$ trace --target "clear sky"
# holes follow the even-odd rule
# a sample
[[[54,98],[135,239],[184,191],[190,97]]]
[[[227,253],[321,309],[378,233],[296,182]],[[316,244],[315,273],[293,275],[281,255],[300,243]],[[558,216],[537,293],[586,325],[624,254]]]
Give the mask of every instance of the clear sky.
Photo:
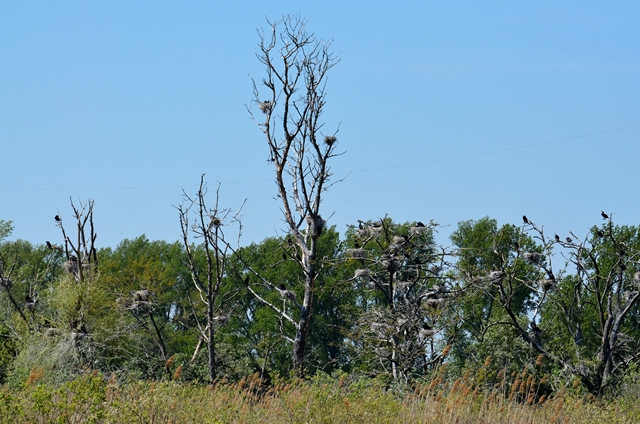
[[[252,97],[251,78],[261,79],[264,71],[256,58],[257,28],[288,13],[300,13],[319,38],[332,39],[342,61],[330,72],[325,120],[328,129],[340,125],[339,146],[346,153],[333,161],[333,172],[346,179],[326,193],[322,214],[341,231],[358,219],[376,219],[387,214],[397,221],[434,220],[444,225],[443,237],[461,221],[491,216],[501,223],[520,223],[524,213],[551,232],[584,234],[591,225],[601,223],[600,211],[613,212],[617,223],[640,225],[639,170],[640,142],[640,2],[548,2],[325,1],[320,2],[252,1],[216,2],[178,1],[0,1],[0,219],[15,221],[14,239],[61,242],[53,215],[71,221],[70,197],[78,202],[94,198],[99,247],[114,246],[124,239],[146,234],[149,239],[178,240],[180,231],[175,205],[180,204],[182,189],[193,194],[203,172],[212,189],[220,182],[221,204],[233,208],[244,206],[244,244],[277,234],[283,226],[265,140],[245,110]]]

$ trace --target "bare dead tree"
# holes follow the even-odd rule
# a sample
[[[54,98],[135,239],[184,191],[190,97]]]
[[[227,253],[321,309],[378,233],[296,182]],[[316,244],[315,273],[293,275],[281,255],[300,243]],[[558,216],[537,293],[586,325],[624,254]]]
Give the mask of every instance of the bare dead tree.
[[[433,234],[438,225],[432,222],[426,225],[420,222],[410,226],[394,224],[386,217],[378,221],[362,222],[353,231],[352,247],[346,250],[347,262],[357,266],[351,281],[360,295],[361,315],[351,335],[360,355],[372,355],[393,378],[408,380],[414,375],[421,374],[442,361],[441,349],[446,337],[446,316],[443,312],[456,296],[445,271],[450,267],[448,261],[450,254],[446,249],[436,245],[433,240]]]
[[[543,355],[567,374],[578,378],[592,394],[600,396],[606,388],[612,386],[623,371],[640,360],[637,324],[625,325],[627,321],[637,322],[640,293],[640,254],[636,232],[613,226],[612,218],[607,216],[604,228],[594,228],[583,239],[570,232],[568,237],[546,236],[544,230],[529,218],[524,226],[540,244],[541,249],[534,251],[518,251],[516,257],[509,259],[503,254],[501,269],[492,271],[483,278],[470,278],[466,282],[481,287],[496,298],[495,306],[506,312],[506,320],[485,323],[485,327],[493,325],[507,325],[512,327],[532,349]],[[528,290],[530,302],[525,318],[516,301],[518,290]],[[565,265],[560,271],[553,271],[553,260],[560,255]],[[522,274],[522,263],[537,268],[538,272]],[[554,248],[560,248],[560,254],[554,252]]]
[[[240,210],[234,212],[229,209],[224,209],[219,206],[219,186],[216,192],[214,208],[209,209],[206,203],[207,186],[202,175],[198,192],[194,198],[184,193],[184,203],[178,207],[183,243],[186,249],[187,261],[193,283],[199,294],[200,301],[206,306],[206,317],[203,323],[198,313],[193,313],[201,336],[199,342],[193,354],[193,358],[197,357],[203,343],[207,343],[208,357],[209,377],[212,382],[216,379],[216,349],[215,338],[220,328],[228,322],[233,311],[234,298],[239,294],[237,289],[222,290],[229,254],[233,251],[231,245],[227,240],[224,227],[237,226],[238,230],[237,235],[239,243],[242,228],[239,216]],[[201,265],[195,245],[191,238],[201,240],[200,245],[204,253],[204,266]],[[193,223],[189,220],[193,215]]]
[[[69,328],[72,334],[83,335],[87,333],[83,308],[85,301],[83,287],[92,282],[92,278],[97,275],[98,260],[95,245],[97,237],[93,220],[93,211],[95,202],[91,199],[79,206],[75,205],[72,199],[70,199],[74,222],[76,229],[76,236],[74,241],[69,237],[63,223],[63,219],[57,214],[54,219],[56,226],[60,228],[64,241],[64,252],[66,260],[63,264],[65,271],[74,277],[79,287],[74,314],[69,319]]]
[[[262,79],[260,89],[254,80],[254,97],[252,102],[264,119],[257,118],[249,107],[250,113],[265,136],[269,151],[269,161],[274,164],[277,190],[287,228],[296,251],[291,257],[300,267],[304,275],[304,293],[299,303],[299,314],[295,319],[261,297],[257,297],[294,326],[296,334],[293,338],[293,367],[298,376],[304,376],[305,345],[313,312],[313,297],[319,265],[317,255],[317,241],[326,224],[320,213],[321,203],[324,192],[331,186],[329,160],[336,155],[335,151],[337,144],[336,134],[321,135],[323,125],[320,120],[326,101],[325,89],[328,72],[338,61],[331,49],[331,43],[319,40],[306,30],[306,22],[298,16],[285,16],[279,22],[269,23],[268,31],[260,31],[258,59],[265,66],[266,76]],[[273,284],[267,284],[271,289],[278,290]]]

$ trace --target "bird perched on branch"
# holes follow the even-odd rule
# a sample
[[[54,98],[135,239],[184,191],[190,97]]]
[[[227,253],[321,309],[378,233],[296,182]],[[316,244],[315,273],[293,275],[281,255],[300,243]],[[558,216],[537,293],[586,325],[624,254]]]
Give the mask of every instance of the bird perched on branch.
[[[555,234],[555,240],[558,242],[560,242],[560,238],[559,235]]]
[[[605,220],[609,218],[609,216],[603,211],[602,210],[601,215]]]
[[[529,221],[526,215],[523,215],[523,220],[525,224],[529,224]]]
[[[61,220],[62,219],[58,216],[60,215],[55,215],[54,219],[56,222],[60,222]]]

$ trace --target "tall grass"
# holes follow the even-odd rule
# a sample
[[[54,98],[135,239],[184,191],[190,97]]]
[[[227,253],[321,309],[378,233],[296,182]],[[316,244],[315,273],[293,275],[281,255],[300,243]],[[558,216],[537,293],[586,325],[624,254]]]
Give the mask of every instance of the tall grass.
[[[96,372],[87,372],[79,378],[56,387],[38,383],[42,378],[42,370],[35,369],[19,390],[3,387],[0,391],[0,423],[262,423],[557,423],[625,423],[640,422],[640,405],[623,398],[605,402],[578,396],[563,390],[549,394],[544,377],[538,378],[527,370],[511,375],[499,372],[493,375],[484,370],[469,372],[455,381],[447,381],[444,367],[429,381],[410,387],[397,386],[391,387],[378,380],[357,378],[345,374],[335,377],[319,376],[310,380],[277,381],[270,385],[264,385],[257,373],[234,384],[224,380],[208,386],[179,382],[179,374],[173,380],[120,383],[114,374],[109,379]]]

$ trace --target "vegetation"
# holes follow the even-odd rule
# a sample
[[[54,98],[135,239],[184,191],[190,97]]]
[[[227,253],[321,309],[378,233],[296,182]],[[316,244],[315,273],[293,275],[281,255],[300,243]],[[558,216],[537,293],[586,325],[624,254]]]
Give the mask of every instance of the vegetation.
[[[337,137],[320,133],[326,74],[337,62],[327,44],[315,39],[298,17],[286,17],[260,36],[258,57],[267,72],[260,88],[254,83],[254,104],[265,119],[257,123],[266,139],[286,228],[282,236],[242,246],[240,213],[222,207],[217,194],[211,202],[203,175],[196,195],[185,194],[176,228],[180,242],[150,241],[144,235],[123,241],[114,248],[100,248],[93,216],[94,201],[71,205],[70,217],[56,215],[51,223],[60,229],[60,240],[38,245],[22,240],[10,240],[12,221],[0,221],[0,420],[15,422],[203,422],[555,422],[638,422],[640,413],[635,401],[640,393],[640,228],[616,225],[612,217],[602,212],[602,224],[579,234],[549,237],[539,225],[525,216],[521,225],[499,225],[490,217],[462,222],[451,236],[452,248],[436,244],[437,224],[428,220],[398,223],[386,216],[356,223],[342,237],[320,214],[323,195],[331,185],[330,161],[336,155]]]

